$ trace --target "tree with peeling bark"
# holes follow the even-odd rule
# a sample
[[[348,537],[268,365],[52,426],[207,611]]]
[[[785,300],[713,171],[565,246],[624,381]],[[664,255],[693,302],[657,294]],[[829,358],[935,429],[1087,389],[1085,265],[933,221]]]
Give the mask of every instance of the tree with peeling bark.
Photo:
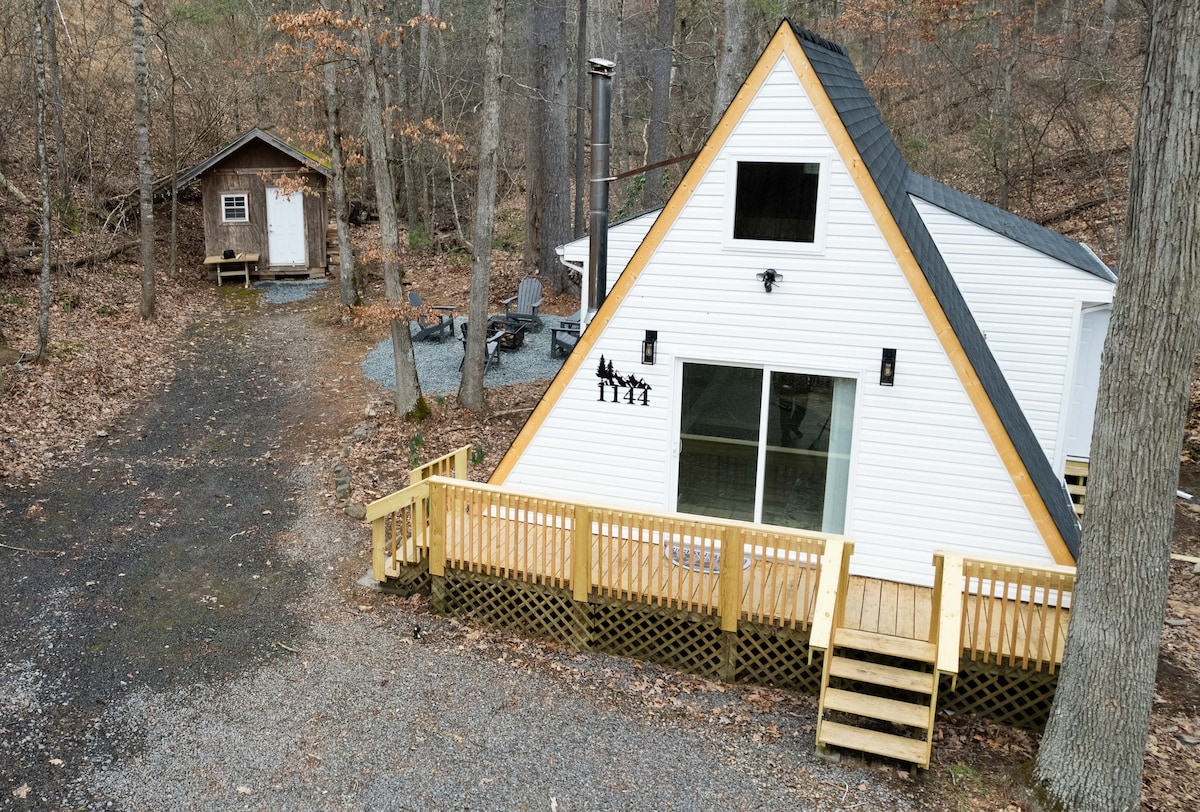
[[[566,55],[566,0],[533,0],[530,9],[532,91],[527,114],[526,164],[527,174],[525,256],[527,264],[536,268],[546,283],[557,292],[564,292],[568,280],[555,251],[556,247],[567,241],[571,233],[570,220],[571,205],[567,126]]]
[[[747,4],[742,0],[724,0],[724,34],[719,54],[720,56],[717,67],[717,79],[712,108],[712,125],[716,124],[732,100],[746,73],[745,67],[746,61],[753,55],[747,54],[749,38]]]
[[[1153,8],[1142,99],[1130,173],[1130,195],[1117,291],[1102,362],[1085,521],[1064,661],[1053,707],[1035,771],[1050,799],[1068,810],[1132,810],[1140,807],[1143,766],[1166,601],[1181,444],[1200,326],[1200,110],[1195,97],[1200,84],[1200,4],[1158,0]]]
[[[393,177],[387,158],[386,135],[374,46],[374,36],[362,0],[350,0],[351,15],[362,23],[354,28],[363,85],[363,126],[369,151],[372,176],[375,183],[381,235],[381,259],[387,300],[394,305],[402,305],[404,297],[400,261],[400,245]],[[406,416],[417,407],[421,398],[408,317],[399,316],[392,319],[390,327],[393,349],[396,379],[396,413]]]
[[[35,361],[44,364],[48,359],[49,337],[49,321],[51,302],[51,186],[47,147],[47,98],[45,52],[45,4],[37,4],[34,10],[34,37],[35,57],[34,61],[36,96],[36,135],[40,180],[41,202],[40,222],[41,242],[41,266],[39,292],[38,339]]]
[[[470,323],[485,326],[487,319],[498,164],[500,104],[503,76],[503,43],[507,0],[492,0],[488,21],[483,97],[480,127],[480,148],[473,244],[473,258],[470,289]],[[478,328],[468,334],[458,403],[471,411],[480,411],[484,405],[484,377],[486,366],[486,330]]]
[[[154,245],[155,235],[153,211],[153,177],[151,163],[149,128],[148,68],[146,56],[146,43],[143,0],[132,0],[130,4],[132,27],[134,77],[134,110],[137,151],[141,240],[141,291],[139,312],[143,320],[152,320],[155,315],[155,266]]]

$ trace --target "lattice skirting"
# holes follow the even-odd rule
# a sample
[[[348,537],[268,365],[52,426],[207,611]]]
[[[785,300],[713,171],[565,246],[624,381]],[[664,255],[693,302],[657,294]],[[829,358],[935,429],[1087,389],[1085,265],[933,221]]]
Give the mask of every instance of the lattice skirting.
[[[1003,724],[1040,732],[1045,728],[1058,681],[1058,674],[997,665],[981,661],[962,660],[956,689],[950,690],[949,681],[944,679],[939,697],[939,710],[961,715],[972,714],[990,719]]]
[[[549,640],[578,648],[588,648],[590,617],[589,605],[574,601],[568,591],[459,570],[448,570],[445,579],[433,584],[432,599],[433,608],[440,613],[472,620],[487,626],[505,629],[529,637]]]
[[[586,603],[575,601],[570,591],[459,570],[448,570],[444,578],[432,578],[424,562],[405,569],[388,587],[406,594],[429,594],[435,611],[534,638],[546,639],[565,645],[649,661],[714,680],[765,685],[817,694],[820,688],[822,654],[809,663],[808,630],[780,629],[743,620],[737,633],[722,632],[716,618],[686,611],[594,596]],[[944,679],[939,694],[938,710],[960,715],[975,714],[1004,724],[1035,730],[1044,728],[1057,683],[1057,675],[964,659],[955,689]]]
[[[424,560],[416,564],[401,566],[397,577],[389,580],[384,584],[380,585],[381,590],[407,597],[419,594],[424,595],[430,595],[432,579],[428,570],[428,561]]]
[[[810,658],[808,630],[784,629],[743,621],[739,624],[737,653],[733,678],[734,682],[766,685],[814,694],[819,693],[822,670],[821,654]]]

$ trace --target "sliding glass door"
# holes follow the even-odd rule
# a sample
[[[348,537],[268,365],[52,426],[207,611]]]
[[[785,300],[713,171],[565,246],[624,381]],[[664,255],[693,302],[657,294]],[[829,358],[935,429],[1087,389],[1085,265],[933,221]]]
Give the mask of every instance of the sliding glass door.
[[[830,532],[841,533],[844,529],[855,394],[854,379],[705,364],[685,364],[683,370],[677,502],[678,511]]]

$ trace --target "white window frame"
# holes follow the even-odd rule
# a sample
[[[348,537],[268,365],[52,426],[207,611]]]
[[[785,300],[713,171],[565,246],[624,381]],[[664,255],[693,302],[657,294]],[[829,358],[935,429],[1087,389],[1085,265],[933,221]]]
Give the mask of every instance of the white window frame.
[[[242,192],[237,192],[233,193],[221,193],[221,219],[222,223],[240,224],[250,222],[249,209],[249,194]],[[241,206],[245,213],[244,218],[230,218],[228,215],[231,207],[229,202],[239,197],[242,201]],[[231,208],[237,208],[236,202]]]
[[[802,157],[784,157],[742,153],[729,155],[726,162],[724,217],[722,234],[724,247],[730,250],[751,253],[765,253],[796,255],[819,255],[824,253],[828,221],[829,191],[832,160],[828,154],[815,154]],[[738,163],[818,164],[819,168],[816,214],[814,228],[814,238],[812,242],[772,240],[738,239],[733,237],[737,195]]]

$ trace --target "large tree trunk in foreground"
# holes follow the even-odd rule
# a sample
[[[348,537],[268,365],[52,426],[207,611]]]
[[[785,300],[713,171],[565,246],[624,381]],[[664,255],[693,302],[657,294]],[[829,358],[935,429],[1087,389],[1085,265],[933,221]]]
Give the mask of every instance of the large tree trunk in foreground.
[[[1130,202],[1111,326],[1103,357],[1086,518],[1064,665],[1035,772],[1052,799],[1072,810],[1131,810],[1139,808],[1144,757],[1168,586],[1169,561],[1182,434],[1197,343],[1200,306],[1200,103],[1200,4],[1159,0],[1153,14],[1140,118],[1131,167]]]
[[[393,178],[387,160],[386,135],[373,49],[374,45],[371,31],[359,28],[357,42],[362,55],[360,66],[364,87],[363,124],[369,149],[380,219],[382,263],[386,299],[393,303],[403,303],[404,297],[399,257],[400,248]],[[413,410],[421,396],[413,351],[408,318],[396,318],[391,325],[396,381],[396,413],[404,416]],[[352,0],[350,6],[352,15],[365,20],[362,0]]]
[[[505,16],[507,0],[492,0],[488,23],[481,125],[479,166],[477,184],[469,322],[476,327],[469,333],[459,393],[459,404],[473,411],[480,411],[484,405],[484,388],[486,329],[491,263],[499,137],[499,112],[503,69],[502,65]]]
[[[143,0],[132,0],[130,6],[132,22],[134,76],[134,111],[138,162],[141,245],[141,284],[140,315],[143,320],[152,320],[155,314],[155,278],[153,196],[152,192],[153,180],[151,164],[149,132],[148,71],[145,48],[145,31],[143,11]]]

